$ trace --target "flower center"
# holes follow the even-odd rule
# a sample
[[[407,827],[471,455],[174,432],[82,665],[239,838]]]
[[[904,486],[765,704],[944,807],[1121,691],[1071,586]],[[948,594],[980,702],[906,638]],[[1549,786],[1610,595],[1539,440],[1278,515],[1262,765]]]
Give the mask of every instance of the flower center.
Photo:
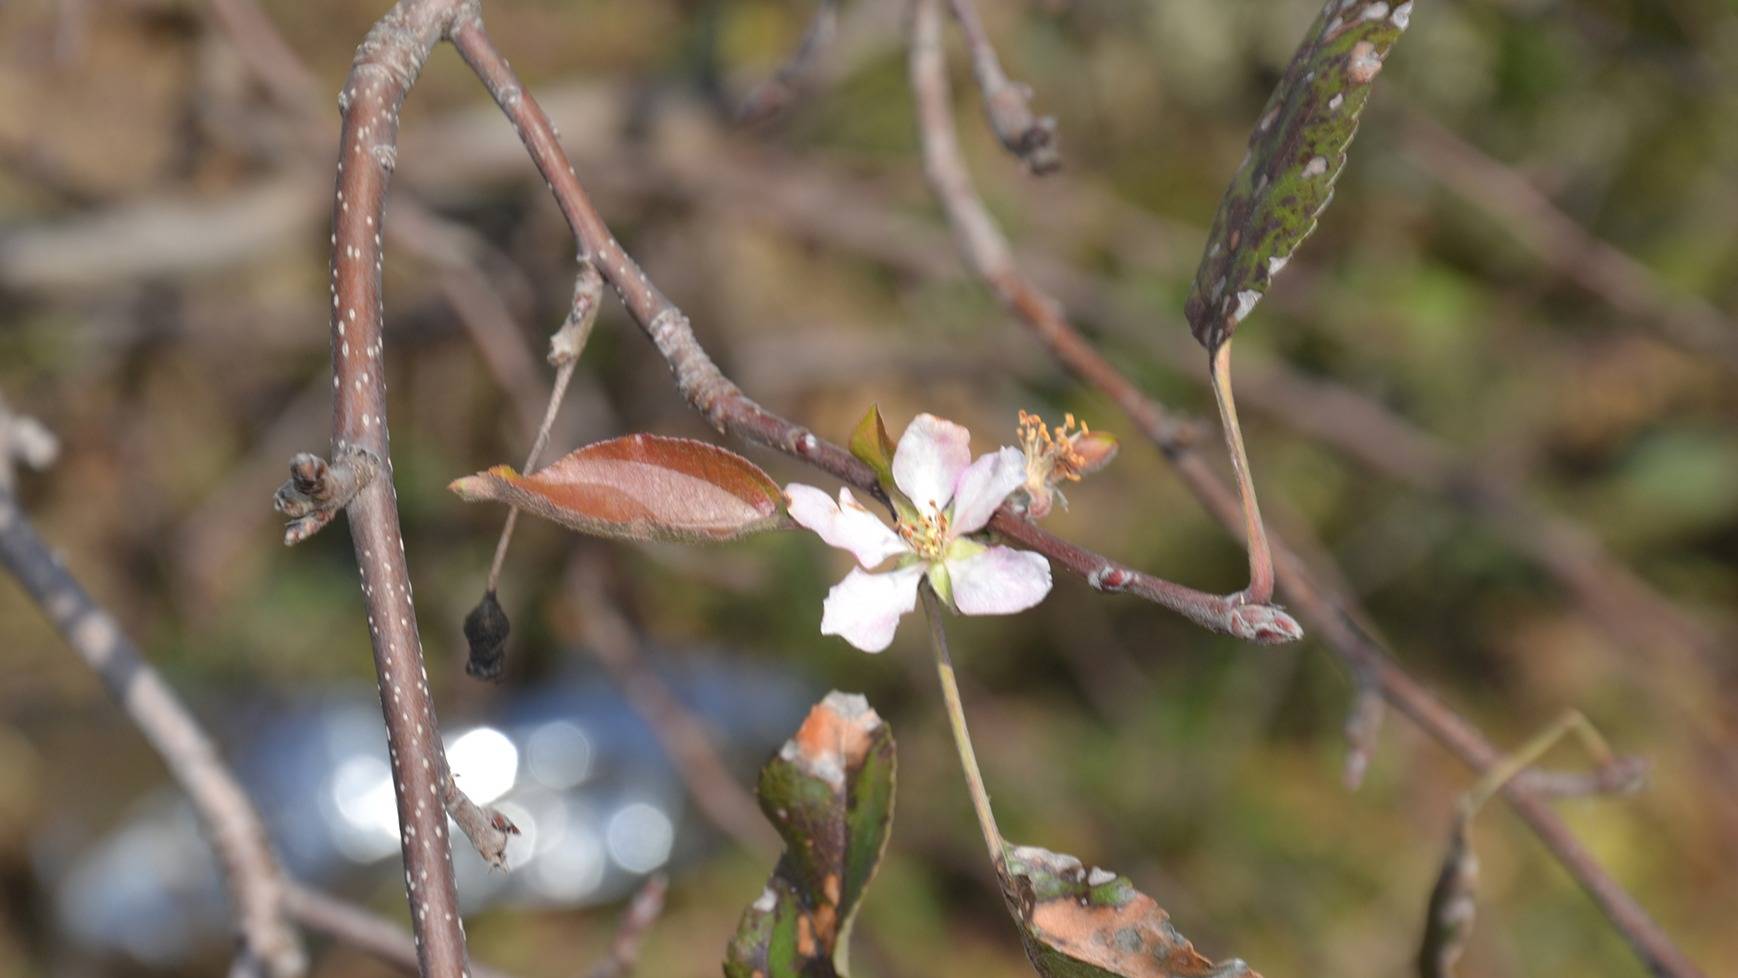
[[[940,559],[948,546],[950,520],[948,514],[939,510],[934,502],[930,500],[927,512],[914,518],[900,521],[897,528],[897,533],[919,557],[932,562]]]

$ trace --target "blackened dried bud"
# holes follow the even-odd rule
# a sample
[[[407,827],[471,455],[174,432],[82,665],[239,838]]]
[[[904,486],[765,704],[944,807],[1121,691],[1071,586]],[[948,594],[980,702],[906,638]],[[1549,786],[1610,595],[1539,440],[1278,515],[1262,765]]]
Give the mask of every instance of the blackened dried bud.
[[[469,655],[465,667],[467,674],[485,681],[496,681],[502,673],[505,657],[505,644],[510,632],[510,621],[501,606],[494,590],[489,590],[464,619],[463,629],[469,648]]]

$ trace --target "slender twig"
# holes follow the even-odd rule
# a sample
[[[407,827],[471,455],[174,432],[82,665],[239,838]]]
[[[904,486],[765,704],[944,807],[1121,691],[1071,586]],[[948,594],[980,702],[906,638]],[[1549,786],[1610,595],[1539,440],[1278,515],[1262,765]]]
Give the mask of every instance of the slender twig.
[[[1514,751],[1486,770],[1478,782],[1461,798],[1460,811],[1468,818],[1476,814],[1491,797],[1518,776],[1527,771],[1566,735],[1574,735],[1601,771],[1622,769],[1603,737],[1584,715],[1576,710],[1569,710]]]
[[[1004,861],[1005,843],[997,825],[971,740],[945,633],[941,602],[925,579],[919,586],[928,624],[938,677],[951,730],[974,810],[990,861],[999,871]]]
[[[110,695],[156,749],[191,799],[217,857],[232,899],[241,948],[236,973],[255,973],[287,978],[303,973],[306,962],[298,937],[282,915],[282,876],[258,814],[224,765],[213,742],[128,637],[61,564],[28,521],[9,489],[0,488],[0,562],[49,616],[68,643],[98,675]]]
[[[549,363],[556,367],[556,378],[523,468],[526,473],[533,471],[547,445],[552,427],[576,366],[590,336],[602,297],[602,279],[592,262],[582,259],[568,316],[550,340]],[[519,510],[510,507],[491,564],[485,589],[493,594],[498,588],[499,577],[507,553]]]
[[[569,586],[579,617],[583,643],[610,674],[630,704],[652,730],[705,818],[749,852],[768,854],[778,851],[778,840],[749,793],[731,773],[715,746],[716,738],[647,664],[633,629],[609,601],[598,561],[582,557],[572,563]]]
[[[662,914],[668,887],[668,878],[660,873],[649,877],[632,898],[604,958],[588,972],[587,978],[625,978],[633,972],[638,962],[640,948],[648,932]]]
[[[754,87],[737,108],[737,121],[749,125],[764,125],[782,116],[810,85],[818,63],[833,40],[838,28],[838,13],[841,0],[817,0],[816,8],[796,48],[770,77]]]
[[[53,438],[38,422],[11,414],[0,401],[0,561],[100,679],[111,696],[155,748],[189,796],[215,852],[231,896],[240,948],[232,974],[291,978],[304,972],[307,963],[298,937],[283,915],[281,870],[257,811],[226,767],[216,747],[187,708],[117,624],[72,575],[36,531],[13,495],[14,463],[21,462],[37,469],[46,466],[56,452]]]
[[[1052,173],[1060,167],[1059,149],[1056,144],[1056,121],[1053,117],[1036,115],[1030,105],[1033,93],[1030,86],[1009,79],[979,17],[973,0],[948,0],[971,53],[975,78],[981,93],[985,112],[993,132],[1006,149],[1020,159],[1034,175]]]

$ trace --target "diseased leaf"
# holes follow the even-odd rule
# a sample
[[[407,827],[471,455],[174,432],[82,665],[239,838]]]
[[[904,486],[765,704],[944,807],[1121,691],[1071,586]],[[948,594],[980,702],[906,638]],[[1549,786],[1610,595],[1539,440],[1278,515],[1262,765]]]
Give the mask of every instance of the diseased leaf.
[[[1211,352],[1221,346],[1267,291],[1272,280],[1316,226],[1317,218],[1330,201],[1372,84],[1391,47],[1408,24],[1413,2],[1393,4],[1382,0],[1327,0],[1265,107],[1251,137],[1247,153],[1220,203],[1185,310],[1194,337]]]
[[[696,542],[728,540],[785,525],[782,491],[763,471],[745,458],[713,445],[689,439],[637,433],[583,447],[533,473],[524,476],[505,465],[453,481],[448,487],[466,500],[502,502],[585,533],[621,539]]]
[[[895,773],[895,750],[891,731],[862,696],[833,692],[813,708],[795,735],[762,770],[758,790],[761,807],[787,845],[762,895],[743,913],[737,933],[726,949],[725,978],[840,978],[848,974],[848,937],[853,916],[883,852],[891,827]]]
[[[1168,914],[1150,897],[1137,890],[1127,878],[1095,867],[1088,871],[1077,858],[1036,847],[1007,846],[1001,881],[1033,967],[1045,978],[1261,978],[1240,959],[1230,959],[1216,965],[1204,957],[1171,925]]]
[[[1451,829],[1448,847],[1431,893],[1418,961],[1420,978],[1454,978],[1456,963],[1465,949],[1476,915],[1476,890],[1479,872],[1478,861],[1470,840],[1471,813],[1463,810],[1457,816]]]
[[[849,448],[853,455],[870,466],[884,488],[891,488],[893,484],[891,465],[896,446],[888,434],[877,404],[872,406],[853,431],[849,443]]]

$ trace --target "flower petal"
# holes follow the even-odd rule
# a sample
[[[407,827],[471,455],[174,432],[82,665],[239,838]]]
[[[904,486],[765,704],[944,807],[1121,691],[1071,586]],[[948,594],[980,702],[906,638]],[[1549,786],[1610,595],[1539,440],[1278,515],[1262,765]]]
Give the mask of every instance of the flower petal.
[[[801,484],[790,484],[785,489],[790,515],[799,524],[813,531],[831,546],[850,551],[864,568],[873,567],[888,557],[907,552],[909,548],[893,531],[857,502],[848,489],[841,488],[837,505],[821,489]]]
[[[857,567],[831,589],[824,603],[821,631],[822,635],[838,635],[860,650],[873,653],[882,651],[890,644],[900,617],[915,608],[917,583],[927,568],[927,564],[917,563],[882,574],[870,574]]]
[[[931,503],[938,509],[945,508],[953,497],[953,490],[961,474],[971,462],[968,430],[958,424],[926,413],[914,418],[902,435],[895,452],[892,467],[895,483],[919,510],[926,512]]]
[[[996,546],[971,556],[947,561],[955,607],[960,613],[970,615],[989,615],[1010,614],[1028,609],[1041,601],[1051,589],[1051,572],[1047,560],[1037,553]]]
[[[954,495],[953,511],[950,529],[954,537],[971,533],[982,528],[1009,494],[1024,483],[1026,475],[1024,456],[1017,448],[1004,447],[996,452],[979,457],[961,474]]]

